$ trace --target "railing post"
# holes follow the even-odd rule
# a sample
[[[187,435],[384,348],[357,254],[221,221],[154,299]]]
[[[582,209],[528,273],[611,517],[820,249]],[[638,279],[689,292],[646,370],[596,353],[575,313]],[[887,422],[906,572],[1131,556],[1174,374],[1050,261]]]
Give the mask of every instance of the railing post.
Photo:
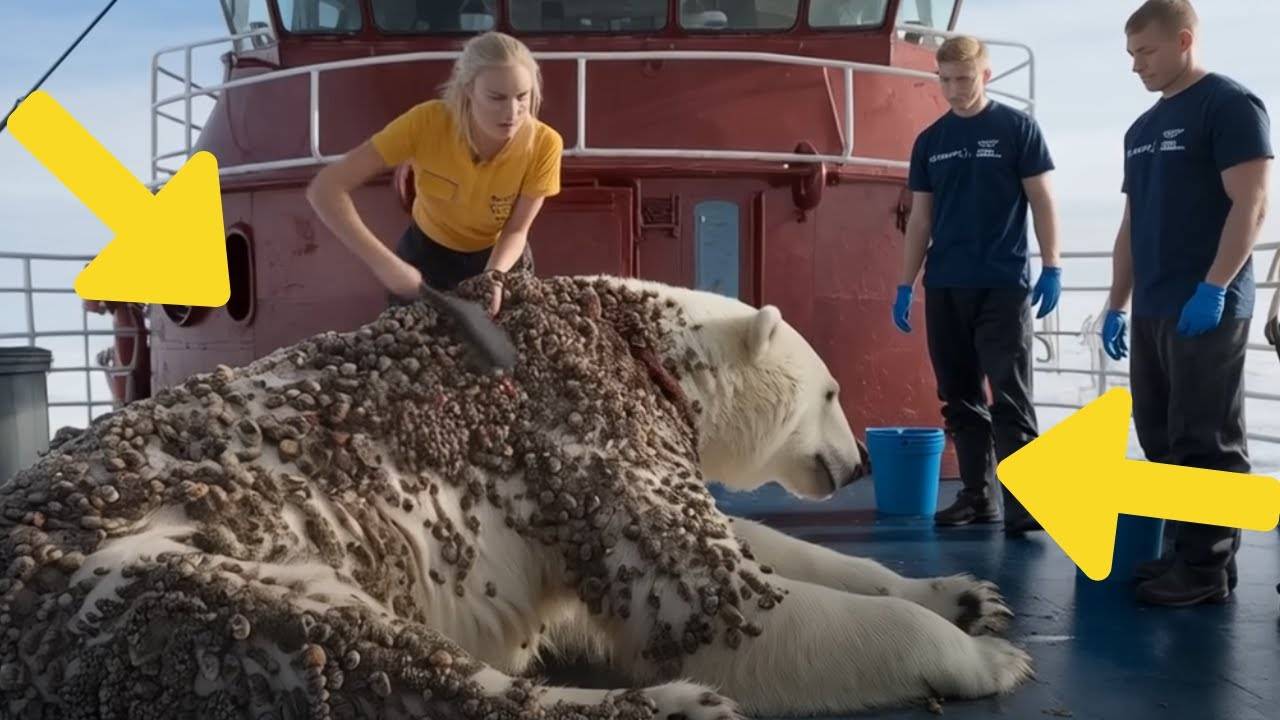
[[[86,369],[84,373],[86,396],[86,427],[92,424],[93,416],[92,383],[91,384],[92,372]],[[87,368],[91,367],[90,355],[89,334],[87,319],[88,311],[82,305],[81,309],[84,357],[85,361],[83,367]]]
[[[1029,96],[1032,102],[1031,109],[1031,114],[1034,118],[1037,114],[1038,104],[1036,97],[1036,72],[1034,51],[1027,47],[1029,66]]]
[[[849,67],[844,67],[844,111],[846,124],[844,141],[845,145],[844,158],[852,157],[854,149],[854,124],[855,120],[854,113],[853,86],[853,69]]]
[[[320,148],[319,77],[319,71],[313,70],[308,73],[309,79],[310,149],[313,158],[319,162],[323,159]]]
[[[156,106],[158,99],[158,74],[159,54],[154,54],[152,60],[151,95],[151,182],[155,183],[158,179],[158,114],[159,110]]]
[[[35,347],[36,342],[36,338],[34,312],[34,297],[31,264],[32,262],[30,258],[23,258],[24,282],[23,288],[26,305],[28,345]]]
[[[189,160],[193,144],[192,131],[192,97],[191,93],[192,87],[192,49],[189,45],[185,50],[185,72],[184,76],[185,80],[185,129],[186,155]]]
[[[577,83],[578,87],[577,100],[577,120],[578,128],[576,150],[586,150],[586,58],[580,56],[577,60]]]

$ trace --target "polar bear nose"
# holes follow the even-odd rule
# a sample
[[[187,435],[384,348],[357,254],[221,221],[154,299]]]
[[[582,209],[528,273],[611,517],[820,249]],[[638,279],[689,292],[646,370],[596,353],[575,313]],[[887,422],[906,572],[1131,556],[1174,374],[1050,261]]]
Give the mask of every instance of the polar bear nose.
[[[868,476],[871,474],[869,463],[864,463],[857,466],[854,470],[851,476],[850,483],[852,482]]]

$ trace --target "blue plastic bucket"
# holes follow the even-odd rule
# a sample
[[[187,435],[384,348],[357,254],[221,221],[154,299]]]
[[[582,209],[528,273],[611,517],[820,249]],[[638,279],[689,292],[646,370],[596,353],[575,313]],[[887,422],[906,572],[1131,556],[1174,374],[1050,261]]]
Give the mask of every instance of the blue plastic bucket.
[[[1115,546],[1111,572],[1103,582],[1112,583],[1131,584],[1137,566],[1141,563],[1159,558],[1162,554],[1164,523],[1162,519],[1121,514],[1118,518]],[[1094,582],[1078,569],[1077,573],[1080,579],[1087,582]]]
[[[945,444],[945,435],[940,428],[869,428],[867,432],[867,445],[871,457],[876,504],[877,510],[883,514],[932,517],[936,513],[941,459]]]

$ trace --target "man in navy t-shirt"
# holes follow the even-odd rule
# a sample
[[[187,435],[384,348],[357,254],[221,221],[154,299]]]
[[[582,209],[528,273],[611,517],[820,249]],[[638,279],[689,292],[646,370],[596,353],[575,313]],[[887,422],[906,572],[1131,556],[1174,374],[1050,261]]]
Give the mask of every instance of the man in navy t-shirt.
[[[1039,304],[1038,318],[1048,315],[1056,306],[1061,287],[1056,222],[1048,177],[1054,166],[1039,128],[1029,115],[988,99],[984,88],[991,75],[986,47],[975,38],[959,37],[944,42],[937,55],[941,87],[952,109],[918,136],[912,152],[908,183],[914,197],[906,234],[904,269],[893,311],[895,324],[904,332],[910,332],[909,315],[914,283],[923,263],[928,344],[945,422],[956,449],[963,488],[954,504],[936,514],[935,523],[946,526],[998,521],[1000,514],[994,496],[995,464],[1038,437],[1037,419],[1032,399],[1033,353],[1032,305]],[[1004,489],[1004,527],[1010,535],[1041,528],[1020,503]],[[1027,214],[1030,205],[1045,266],[1032,290],[1028,249]],[[983,380],[989,381],[993,398],[988,404]]]
[[[1114,251],[1114,272],[1107,316],[1102,333],[1105,350],[1117,361],[1127,354],[1124,310],[1132,294],[1131,384],[1137,433],[1146,457],[1152,462],[1249,473],[1244,416],[1243,373],[1255,292],[1251,256],[1262,223],[1271,150],[1268,115],[1262,102],[1239,83],[1201,68],[1195,60],[1196,14],[1185,0],[1150,0],[1135,12],[1125,27],[1134,70],[1149,90],[1162,93],[1155,105],[1136,120],[1126,134],[1123,190],[1128,199]],[[1226,600],[1235,584],[1235,554],[1241,535],[1237,529],[1179,522],[1171,551],[1165,558],[1138,567],[1138,596],[1147,603],[1176,606]]]

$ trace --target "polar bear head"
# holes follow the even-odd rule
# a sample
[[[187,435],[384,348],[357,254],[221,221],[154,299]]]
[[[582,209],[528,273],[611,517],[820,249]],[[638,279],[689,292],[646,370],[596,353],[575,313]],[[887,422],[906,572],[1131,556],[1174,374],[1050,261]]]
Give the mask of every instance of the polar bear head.
[[[867,450],[852,432],[840,400],[840,386],[812,346],[771,305],[758,309],[739,301],[710,293],[667,288],[663,292],[680,304],[690,325],[675,334],[686,371],[680,382],[685,394],[701,403],[699,430],[701,466],[706,477],[736,489],[749,490],[775,480],[797,495],[818,498],[826,496],[870,472]]]

